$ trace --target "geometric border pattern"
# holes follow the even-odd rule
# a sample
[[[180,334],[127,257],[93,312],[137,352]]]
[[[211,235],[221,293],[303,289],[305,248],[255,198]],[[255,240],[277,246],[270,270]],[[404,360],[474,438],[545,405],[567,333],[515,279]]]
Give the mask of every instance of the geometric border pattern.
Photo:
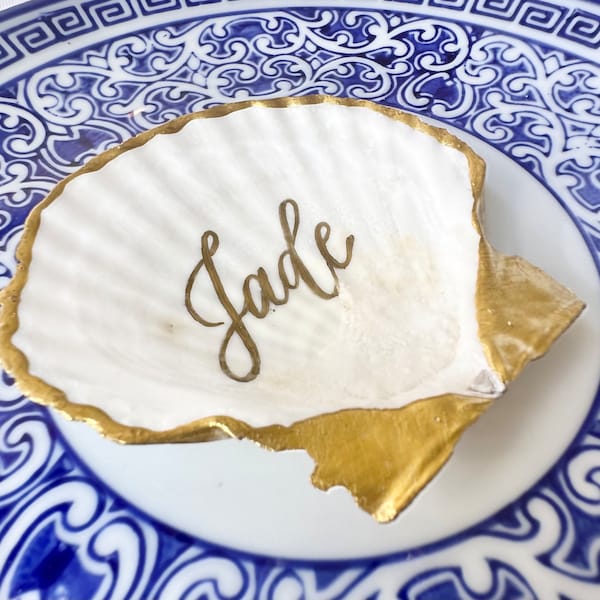
[[[8,66],[28,54],[34,54],[59,41],[68,41],[102,27],[107,27],[162,12],[176,12],[183,8],[214,4],[216,0],[91,0],[77,5],[69,4],[59,1],[44,4],[45,8],[34,22],[17,23],[5,31],[0,41],[0,68]],[[402,5],[434,7],[460,11],[462,20],[467,19],[469,13],[498,21],[498,26],[508,23],[515,23],[524,28],[550,34],[576,44],[592,49],[600,48],[600,10],[592,11],[596,7],[590,4],[590,11],[541,0],[408,0],[400,3],[393,0],[389,2],[391,9]],[[6,19],[33,11],[30,6],[12,8],[2,14]]]

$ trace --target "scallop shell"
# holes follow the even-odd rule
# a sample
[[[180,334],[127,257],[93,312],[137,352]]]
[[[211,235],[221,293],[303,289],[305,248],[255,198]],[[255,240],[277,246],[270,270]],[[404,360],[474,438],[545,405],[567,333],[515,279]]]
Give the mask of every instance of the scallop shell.
[[[312,481],[322,489],[339,482],[352,490],[362,506],[381,520],[393,518],[448,457],[457,438],[531,359],[541,355],[584,307],[571,293],[526,263],[497,255],[483,239],[478,215],[485,164],[461,141],[404,113],[366,102],[319,97],[232,104],[177,119],[100,156],[60,184],[30,217],[19,252],[22,269],[3,296],[1,353],[8,369],[31,398],[58,408],[70,417],[87,420],[108,436],[127,442],[210,440],[222,434],[251,438],[272,449],[306,448],[319,464]],[[408,487],[397,480],[400,466],[372,480],[374,456],[357,462],[365,467],[342,475],[340,456],[354,460],[346,441],[371,426],[376,438],[370,447],[393,445],[400,430],[420,469]],[[536,297],[538,318],[533,328],[525,309],[513,301]],[[323,467],[333,452],[338,458],[333,472]],[[381,497],[381,476],[390,481]],[[414,440],[411,425],[422,433]]]

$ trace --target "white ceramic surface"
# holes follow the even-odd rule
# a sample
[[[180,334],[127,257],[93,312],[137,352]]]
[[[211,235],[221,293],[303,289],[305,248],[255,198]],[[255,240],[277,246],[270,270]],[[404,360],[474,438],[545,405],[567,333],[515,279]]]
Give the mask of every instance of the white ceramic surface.
[[[543,358],[531,364],[487,414],[464,435],[449,463],[395,522],[382,526],[356,507],[347,491],[337,488],[325,494],[311,487],[312,460],[302,452],[270,453],[245,442],[227,441],[201,445],[126,447],[102,440],[85,425],[55,420],[69,441],[92,468],[118,492],[161,520],[205,538],[248,551],[299,558],[317,557],[323,559],[381,554],[427,544],[475,525],[534,484],[563,452],[590,408],[600,370],[600,288],[593,265],[575,227],[564,216],[563,210],[531,176],[492,148],[470,136],[464,137],[489,164],[485,193],[487,229],[494,244],[508,254],[517,253],[543,267],[550,274],[567,285],[588,303],[586,311]],[[557,252],[557,240],[570,252]],[[516,206],[513,201],[515,196],[523,200]],[[300,506],[303,518],[297,517]]]

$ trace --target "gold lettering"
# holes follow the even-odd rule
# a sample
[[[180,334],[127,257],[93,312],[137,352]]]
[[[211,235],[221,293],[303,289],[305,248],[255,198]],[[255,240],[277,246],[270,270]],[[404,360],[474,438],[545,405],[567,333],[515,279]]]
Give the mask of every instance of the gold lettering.
[[[330,238],[331,228],[329,224],[325,222],[320,222],[315,228],[315,241],[321,255],[326,261],[328,268],[334,279],[336,296],[339,291],[339,280],[335,269],[345,269],[349,264],[351,260],[355,236],[351,235],[346,238],[346,258],[342,261],[335,259],[328,250],[326,245]]]
[[[192,272],[186,286],[186,307],[194,319],[204,325],[210,327],[224,325],[223,321],[216,323],[208,322],[199,315],[191,303],[191,291],[197,276],[201,269],[205,267],[217,297],[231,320],[219,352],[219,359],[222,370],[231,378],[241,382],[250,381],[256,377],[260,370],[260,357],[255,343],[246,328],[242,319],[248,310],[246,304],[240,314],[236,311],[224,288],[213,261],[213,257],[219,245],[218,235],[210,230],[202,235],[201,242],[202,258]],[[228,365],[226,356],[229,343],[234,333],[237,333],[248,352],[252,363],[250,370],[243,376],[238,376],[231,371]]]
[[[191,302],[191,292],[199,272],[205,264],[206,258],[212,259],[212,257],[216,252],[219,246],[219,239],[215,232],[208,230],[202,235],[201,242],[201,248],[202,258],[198,263],[190,275],[188,279],[185,291],[185,304],[188,311],[195,320],[207,327],[213,327],[223,325],[224,321],[216,322],[210,322],[201,317],[194,307]]]
[[[234,307],[224,287],[213,259],[219,247],[219,238],[215,232],[208,230],[201,236],[201,258],[190,274],[185,289],[185,306],[192,318],[205,327],[214,327],[224,325],[225,321],[210,321],[200,315],[192,303],[191,296],[192,290],[200,273],[204,270],[208,276],[210,283],[221,306],[225,311],[230,322],[219,350],[219,363],[222,370],[228,377],[241,382],[250,382],[258,376],[261,364],[259,351],[243,320],[248,313],[259,319],[265,318],[269,313],[271,305],[280,306],[288,303],[290,290],[298,288],[300,281],[304,282],[311,291],[320,298],[329,299],[336,297],[339,292],[339,280],[336,270],[346,269],[351,262],[355,236],[350,235],[345,239],[346,255],[342,260],[335,259],[327,247],[331,232],[329,223],[321,222],[315,227],[314,236],[317,249],[324,260],[333,279],[333,289],[330,293],[319,286],[298,254],[295,245],[299,229],[300,219],[298,204],[293,200],[287,199],[279,204],[279,220],[286,247],[277,260],[277,270],[283,291],[282,298],[276,295],[267,273],[263,267],[259,267],[256,272],[247,276],[242,284],[243,308],[238,312]],[[229,344],[236,334],[248,353],[251,363],[249,370],[243,375],[236,374],[230,368],[227,357]],[[253,288],[261,294],[258,306],[253,295]]]
[[[337,290],[329,293],[322,289],[316,282],[308,270],[299,256],[294,246],[299,225],[299,211],[297,203],[289,198],[281,203],[279,209],[280,222],[293,270],[307,285],[316,295],[324,299],[331,299],[337,295]],[[293,210],[293,217],[292,230],[290,230],[290,225],[287,219],[287,206],[291,206]]]
[[[243,286],[243,296],[245,300],[245,304],[252,315],[259,319],[263,318],[268,314],[270,306],[270,301],[261,285],[260,287],[261,301],[261,308],[257,307],[252,296],[251,286],[252,280],[260,284],[259,274],[251,274],[246,277]]]

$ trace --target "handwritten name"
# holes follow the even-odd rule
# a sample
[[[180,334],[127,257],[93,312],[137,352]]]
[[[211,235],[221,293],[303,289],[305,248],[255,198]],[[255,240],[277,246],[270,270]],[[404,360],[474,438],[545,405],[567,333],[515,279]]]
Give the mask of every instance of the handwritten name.
[[[300,222],[299,208],[295,200],[287,199],[279,204],[279,220],[285,244],[285,248],[278,258],[277,270],[283,292],[279,297],[275,292],[265,269],[261,267],[246,277],[242,285],[243,305],[239,312],[234,306],[223,284],[214,261],[219,245],[219,237],[214,231],[208,230],[201,235],[201,258],[189,276],[185,290],[185,304],[188,312],[197,322],[206,327],[224,326],[226,321],[212,322],[203,317],[194,306],[191,299],[192,291],[198,277],[202,274],[208,277],[217,299],[227,314],[227,327],[218,355],[221,369],[230,378],[240,382],[248,382],[254,380],[260,372],[261,361],[258,348],[243,320],[249,314],[258,319],[263,319],[270,313],[271,305],[278,306],[286,304],[289,299],[290,291],[297,288],[302,280],[316,296],[326,300],[336,297],[339,293],[339,282],[336,270],[344,269],[351,263],[354,240],[354,236],[348,236],[345,241],[345,257],[340,260],[334,257],[327,247],[331,232],[330,224],[322,221],[315,226],[314,235],[316,246],[332,277],[332,285],[330,289],[325,289],[318,284],[299,255],[295,246]],[[244,375],[233,372],[228,363],[227,354],[230,342],[237,335],[246,349],[251,362],[250,368]],[[260,300],[256,302],[251,289],[251,285],[258,286]],[[291,220],[288,214],[291,208]]]

